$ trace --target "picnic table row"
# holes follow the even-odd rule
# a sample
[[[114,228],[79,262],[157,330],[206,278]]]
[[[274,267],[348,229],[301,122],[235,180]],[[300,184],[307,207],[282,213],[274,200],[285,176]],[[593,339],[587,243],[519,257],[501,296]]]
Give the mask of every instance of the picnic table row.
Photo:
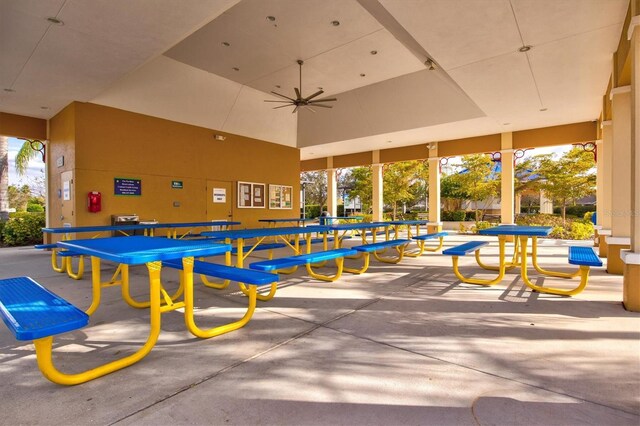
[[[0,280],[0,314],[19,340],[34,340],[39,368],[45,377],[56,383],[70,385],[82,383],[131,365],[147,355],[158,340],[162,313],[182,309],[187,329],[198,338],[209,338],[243,327],[251,318],[259,300],[267,301],[274,297],[281,274],[291,273],[303,265],[311,277],[324,281],[335,281],[345,272],[360,274],[368,269],[371,254],[381,262],[396,263],[402,260],[406,248],[412,241],[418,244],[418,253],[424,252],[425,240],[439,238],[441,248],[444,233],[420,235],[420,227],[427,221],[398,221],[370,223],[348,223],[335,225],[205,231],[201,233],[202,240],[185,240],[144,236],[134,236],[126,238],[99,238],[59,241],[57,247],[80,256],[91,256],[92,272],[92,303],[84,312],[26,276]],[[52,363],[53,336],[87,326],[90,316],[99,308],[101,288],[120,284],[123,298],[131,307],[150,309],[150,330],[146,343],[135,353],[84,372],[70,374],[59,371]],[[527,238],[532,237],[532,258],[538,272],[562,278],[572,278],[580,273],[585,286],[590,266],[597,266],[592,260],[569,258],[569,262],[580,265],[580,269],[575,275],[544,270],[537,265],[537,237],[547,235],[551,231],[542,227],[497,227],[484,231],[484,235],[497,235],[499,240],[499,266],[486,265],[480,260],[479,251],[486,241],[466,243],[442,252],[452,256],[454,271],[461,281],[473,284],[492,285],[503,279],[506,270],[519,266],[527,286]],[[221,289],[235,281],[248,299],[247,309],[241,319],[221,326],[203,328],[198,325],[194,313],[194,274],[200,274],[204,286]],[[129,266],[146,264],[150,280],[148,300],[136,300],[129,292]],[[463,276],[458,269],[458,258],[472,252],[476,253],[478,265],[486,269],[499,271],[496,279],[483,281]],[[160,281],[162,268],[180,269],[180,286],[172,295],[167,292]],[[118,281],[102,282],[101,265],[102,260],[117,262],[120,275]],[[513,257],[508,263],[505,259],[506,235],[518,235]],[[270,250],[269,259],[245,264],[249,254],[262,249]],[[295,255],[273,258],[271,250],[288,246]],[[224,254],[224,264],[209,262],[202,258]],[[362,243],[344,247],[343,240],[360,236]],[[360,267],[345,267],[345,258],[360,261]],[[330,261],[335,261],[335,270],[330,273],[320,271]],[[400,226],[408,226],[406,238],[399,238]],[[322,251],[312,251],[313,243],[322,243]],[[270,286],[268,293],[257,293],[260,286]],[[553,292],[543,287],[532,288],[536,291]],[[389,249],[396,249],[389,255],[384,252]],[[377,235],[384,235],[384,239],[377,241]],[[410,228],[416,225],[415,235]],[[235,266],[231,256],[236,255]]]

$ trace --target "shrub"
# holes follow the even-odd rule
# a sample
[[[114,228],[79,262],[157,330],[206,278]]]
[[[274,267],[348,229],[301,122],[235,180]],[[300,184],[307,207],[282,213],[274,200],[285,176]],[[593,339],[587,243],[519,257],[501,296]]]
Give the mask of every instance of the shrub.
[[[458,211],[454,211],[452,215],[452,220],[455,221],[464,221],[466,217],[466,211],[462,210],[456,210]]]
[[[318,205],[306,205],[305,208],[306,218],[311,218],[311,219],[319,217],[321,213],[321,207]]]
[[[42,205],[34,203],[31,203],[27,205],[26,211],[29,212],[44,212],[44,208]]]
[[[581,240],[588,239],[592,238],[594,234],[594,227],[592,223],[588,222],[575,221],[571,223],[570,228],[569,239],[577,240]]]
[[[583,240],[592,238],[594,231],[593,224],[588,220],[567,218],[566,223],[563,223],[561,216],[546,214],[539,214],[535,215],[518,215],[516,218],[516,225],[541,226],[553,226],[550,238]]]
[[[21,212],[13,214],[9,220],[4,225],[2,232],[2,239],[4,243],[9,246],[20,246],[24,245],[37,244],[42,242],[43,236],[41,228],[45,226],[45,215],[42,213],[35,213]]]
[[[3,241],[3,236],[2,238],[3,232],[3,230],[6,223],[6,221],[4,221],[0,220],[0,245],[2,245]]]
[[[566,206],[566,215],[568,216],[583,217],[586,212],[592,212],[596,210],[596,205],[575,205],[573,206]],[[554,207],[554,214],[561,214],[561,207]]]
[[[453,221],[453,212],[451,211],[442,211],[441,214],[441,220],[444,221]]]
[[[479,221],[474,225],[472,227],[472,231],[477,234],[479,230],[485,229],[489,228],[493,226],[490,222],[486,221]]]

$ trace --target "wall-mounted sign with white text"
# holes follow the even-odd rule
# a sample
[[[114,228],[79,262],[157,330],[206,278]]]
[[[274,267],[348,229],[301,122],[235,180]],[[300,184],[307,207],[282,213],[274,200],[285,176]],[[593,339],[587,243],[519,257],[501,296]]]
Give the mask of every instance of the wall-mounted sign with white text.
[[[114,178],[114,195],[119,196],[141,196],[141,179],[119,178]]]
[[[173,188],[171,189],[183,189],[183,181],[172,181],[171,187]]]

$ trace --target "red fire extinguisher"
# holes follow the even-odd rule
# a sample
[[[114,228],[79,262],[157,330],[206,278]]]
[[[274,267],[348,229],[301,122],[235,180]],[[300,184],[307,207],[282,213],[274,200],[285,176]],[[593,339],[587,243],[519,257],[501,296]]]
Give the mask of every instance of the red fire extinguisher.
[[[96,191],[93,191],[88,193],[88,211],[93,213],[102,211],[101,210],[101,193]]]

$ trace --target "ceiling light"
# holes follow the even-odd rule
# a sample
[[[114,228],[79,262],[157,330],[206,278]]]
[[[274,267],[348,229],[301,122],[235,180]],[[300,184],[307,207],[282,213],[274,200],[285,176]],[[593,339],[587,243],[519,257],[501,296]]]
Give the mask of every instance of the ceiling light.
[[[221,43],[223,44],[222,45],[226,47],[229,47],[230,45],[230,43],[225,41]]]
[[[335,20],[330,23],[334,26],[339,26],[340,24],[341,23],[337,20]]]
[[[432,59],[428,58],[425,62],[425,66],[427,66],[429,70],[435,70]]]
[[[15,90],[10,88],[4,88],[3,90],[6,92],[15,92]]]
[[[532,46],[528,45],[525,45],[518,49],[519,52],[526,52],[530,50],[531,50]]]
[[[393,141],[389,140],[385,142],[388,144],[393,143],[391,142]]]
[[[504,123],[502,124],[506,126],[512,124],[509,122]]]
[[[541,108],[542,109],[538,110],[542,112],[547,111],[547,108]]]
[[[48,22],[52,24],[61,26],[65,23],[61,20],[55,17],[47,17],[46,19]]]
[[[240,69],[237,67],[236,67],[231,68],[235,71],[239,71]]]
[[[378,53],[377,50],[373,50],[371,51],[370,52],[371,55],[376,55]]]
[[[364,77],[367,75],[365,73],[361,73],[360,76],[360,77]]]
[[[276,88],[281,88],[281,85],[275,85]]]
[[[271,22],[273,22],[277,19],[273,16],[267,16],[266,19]]]
[[[50,108],[47,106],[41,106],[40,109],[44,110],[48,110]]]
[[[319,87],[321,86],[317,87],[318,90],[323,90],[323,87]]]

